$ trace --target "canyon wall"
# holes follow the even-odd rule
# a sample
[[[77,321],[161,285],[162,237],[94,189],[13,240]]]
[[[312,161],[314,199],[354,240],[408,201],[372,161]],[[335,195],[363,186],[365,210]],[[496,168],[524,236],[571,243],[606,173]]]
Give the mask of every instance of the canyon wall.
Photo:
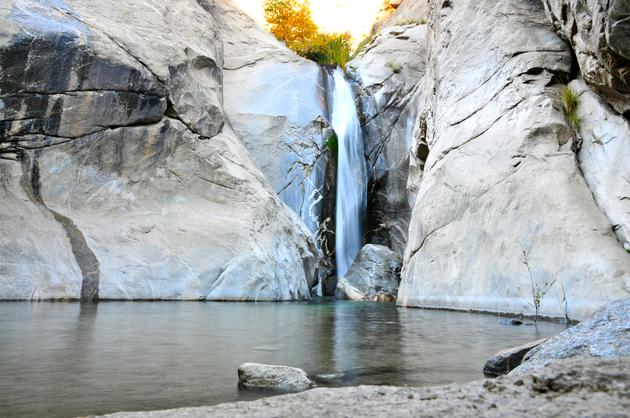
[[[605,147],[622,151],[630,139],[623,134],[628,121],[611,119],[596,98],[581,99],[582,134],[574,130],[567,120],[561,99],[562,85],[581,72],[573,63],[571,48],[554,30],[541,3],[529,1],[448,0],[430,2],[427,71],[420,87],[422,97],[412,145],[411,164],[422,169],[410,178],[408,188],[417,193],[410,227],[398,305],[534,314],[536,304],[540,303],[539,314],[580,320],[606,301],[628,296],[630,289],[630,258],[618,238],[624,236],[629,214],[625,202],[630,191],[626,156],[607,154],[602,148],[594,151],[580,145],[594,130],[612,132],[590,117],[608,120],[622,136]]]
[[[0,231],[0,299],[138,299],[289,300],[310,298],[310,289],[315,281],[318,252],[309,231],[298,217],[281,202],[226,118],[224,82],[224,52],[221,27],[196,1],[135,0],[104,2],[81,0],[11,0],[0,7]]]

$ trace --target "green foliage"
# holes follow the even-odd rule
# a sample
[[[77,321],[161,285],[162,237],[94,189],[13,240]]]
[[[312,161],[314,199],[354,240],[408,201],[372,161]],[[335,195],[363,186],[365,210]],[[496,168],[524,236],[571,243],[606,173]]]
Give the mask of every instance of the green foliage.
[[[280,40],[287,43],[296,42],[303,42],[309,40],[317,34],[317,27],[312,18],[309,0],[264,0],[263,5],[266,20],[272,33]]]
[[[265,0],[263,4],[266,20],[272,33],[280,40],[285,42],[287,46],[299,55],[323,65],[337,65],[345,70],[346,65],[349,60],[352,49],[351,36],[346,33],[341,34],[333,33],[320,33],[312,19],[310,7],[308,0]]]
[[[327,148],[330,152],[334,152],[336,154],[338,151],[338,138],[337,134],[333,131],[326,141],[326,144]]]
[[[570,124],[576,131],[579,130],[580,125],[581,121],[578,113],[579,101],[579,97],[577,93],[568,86],[564,86],[561,91],[561,98],[565,112],[565,113]]]
[[[392,70],[393,73],[397,74],[401,72],[403,68],[402,65],[395,61],[390,61],[386,63],[386,65],[387,67]]]
[[[342,34],[327,34],[321,33],[306,42],[291,44],[288,46],[292,49],[299,55],[323,65],[338,65],[344,70],[349,60],[352,50],[350,35],[346,33]]]
[[[418,19],[405,19],[397,21],[396,24],[397,26],[414,25],[419,25],[426,24],[427,22],[425,17],[422,17]]]

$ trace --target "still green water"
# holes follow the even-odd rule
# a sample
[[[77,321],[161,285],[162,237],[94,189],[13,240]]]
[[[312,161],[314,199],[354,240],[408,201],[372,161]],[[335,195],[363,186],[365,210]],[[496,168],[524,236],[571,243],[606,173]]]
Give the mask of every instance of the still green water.
[[[263,394],[239,390],[237,386],[237,367],[244,362],[259,362],[300,367],[312,375],[341,373],[338,378],[319,384],[333,386],[365,384],[424,386],[483,378],[481,371],[486,358],[498,350],[558,333],[564,325],[543,322],[536,325],[512,326],[501,325],[499,316],[399,308],[394,305],[323,300],[307,303],[105,303],[89,306],[60,303],[0,303],[0,416],[28,416],[67,417],[130,410],[146,410],[205,405],[258,398]]]

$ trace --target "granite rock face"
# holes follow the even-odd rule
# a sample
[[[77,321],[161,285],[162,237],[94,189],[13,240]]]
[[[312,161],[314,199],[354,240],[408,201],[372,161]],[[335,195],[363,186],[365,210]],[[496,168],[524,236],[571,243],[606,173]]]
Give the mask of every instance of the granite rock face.
[[[411,211],[407,190],[409,151],[421,93],[419,83],[425,71],[426,61],[426,44],[427,24],[420,23],[425,11],[402,9],[405,4],[416,4],[412,2],[403,2],[401,6],[382,27],[373,40],[349,65],[350,71],[362,87],[360,102],[365,148],[369,164],[370,190],[368,229],[367,238],[369,242],[388,246],[402,254],[406,244]],[[400,15],[403,10],[407,10],[406,18]]]
[[[313,384],[306,373],[302,370],[294,367],[259,364],[255,363],[245,363],[239,367],[238,371],[239,381],[239,386],[256,389],[273,390],[288,392],[300,392],[311,388]]]
[[[512,371],[511,374],[517,374],[528,373],[546,366],[554,360],[570,358],[594,358],[630,357],[630,299],[624,299],[612,303],[601,308],[595,312],[591,318],[549,339],[526,354],[521,365]]]
[[[626,249],[630,249],[630,122],[610,108],[605,102],[588,88],[582,80],[575,80],[568,84],[570,88],[578,94],[578,106],[577,113],[580,119],[579,132],[581,139],[580,149],[578,155],[581,169],[598,205],[610,221],[619,241],[623,244]]]
[[[576,161],[576,136],[566,119],[560,100],[560,78],[567,78],[571,72],[571,50],[549,25],[542,5],[529,1],[450,0],[430,2],[427,73],[420,87],[424,93],[414,135],[411,165],[424,168],[410,177],[410,187],[417,189],[398,300],[399,305],[463,309],[534,314],[533,294],[544,293],[540,307],[540,315],[583,319],[605,302],[628,295],[630,287],[630,257],[618,242],[609,220],[597,205]]]
[[[588,2],[564,0],[543,0],[548,18],[560,34],[571,43],[583,78],[591,87],[602,95],[620,113],[630,112],[630,19],[630,2],[626,0],[593,0]]]
[[[555,362],[547,367],[521,376],[507,376],[492,380],[482,380],[469,383],[423,388],[363,386],[336,389],[318,388],[300,394],[286,395],[249,402],[230,403],[209,407],[176,409],[163,411],[112,414],[107,417],[116,418],[149,417],[154,418],[177,417],[269,417],[342,417],[355,416],[378,417],[435,417],[439,416],[458,417],[543,417],[626,416],[630,406],[630,359],[625,358],[609,359],[567,360]]]
[[[386,247],[367,243],[361,250],[350,269],[344,277],[339,278],[335,294],[338,299],[363,300],[386,302],[395,302],[400,280],[400,272],[402,265],[402,259],[398,254]]]
[[[193,0],[170,2],[151,0],[96,2],[84,0],[11,0],[0,7],[0,201],[0,299],[158,299],[285,300],[309,298],[318,255],[310,233],[300,220],[280,201],[229,125],[223,112],[223,46],[220,29],[212,17]]]
[[[327,159],[326,141],[332,133],[328,120],[325,74],[316,63],[297,56],[271,34],[265,31],[229,0],[201,0],[201,4],[212,14],[220,27],[224,44],[223,87],[226,118],[282,200],[302,218],[312,233],[316,234],[320,226],[325,187]]]

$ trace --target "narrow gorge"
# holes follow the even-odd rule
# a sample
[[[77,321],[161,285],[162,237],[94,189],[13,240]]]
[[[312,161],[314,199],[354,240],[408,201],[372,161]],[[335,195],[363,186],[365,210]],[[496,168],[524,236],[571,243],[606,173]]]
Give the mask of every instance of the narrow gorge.
[[[343,34],[316,32],[322,38],[340,36],[353,45],[338,65],[305,58],[313,50],[278,40],[260,18],[270,2],[243,0],[0,0],[0,288],[1,374],[9,376],[0,404],[11,404],[10,416],[33,416],[58,404],[54,396],[26,405],[19,394],[43,379],[50,385],[62,378],[56,363],[70,369],[68,353],[94,361],[94,376],[105,376],[103,385],[121,385],[121,403],[99,409],[81,403],[88,386],[99,387],[86,368],[77,373],[77,383],[59,388],[74,403],[54,416],[214,404],[263,396],[235,390],[231,374],[239,364],[255,361],[299,365],[318,386],[392,385],[423,386],[475,380],[488,356],[502,348],[545,339],[614,305],[609,321],[627,321],[627,304],[612,304],[630,297],[630,2],[625,0],[367,0],[346,17],[341,1],[327,11],[347,28],[368,16],[371,30],[362,41]],[[173,393],[157,400],[159,377],[131,387],[145,350],[155,350],[156,368],[163,368]],[[218,380],[211,397],[187,386],[201,378]],[[50,376],[39,377],[32,369],[23,380],[20,370],[41,357]],[[627,330],[615,335],[612,353],[627,355]],[[34,335],[45,335],[54,352],[41,352]],[[111,370],[135,370],[123,379],[107,374]],[[310,0],[315,18],[324,7]],[[217,378],[208,371],[194,373],[211,363]],[[190,303],[122,304],[130,301]],[[277,401],[287,416],[296,410]],[[149,349],[138,340],[155,340]]]

